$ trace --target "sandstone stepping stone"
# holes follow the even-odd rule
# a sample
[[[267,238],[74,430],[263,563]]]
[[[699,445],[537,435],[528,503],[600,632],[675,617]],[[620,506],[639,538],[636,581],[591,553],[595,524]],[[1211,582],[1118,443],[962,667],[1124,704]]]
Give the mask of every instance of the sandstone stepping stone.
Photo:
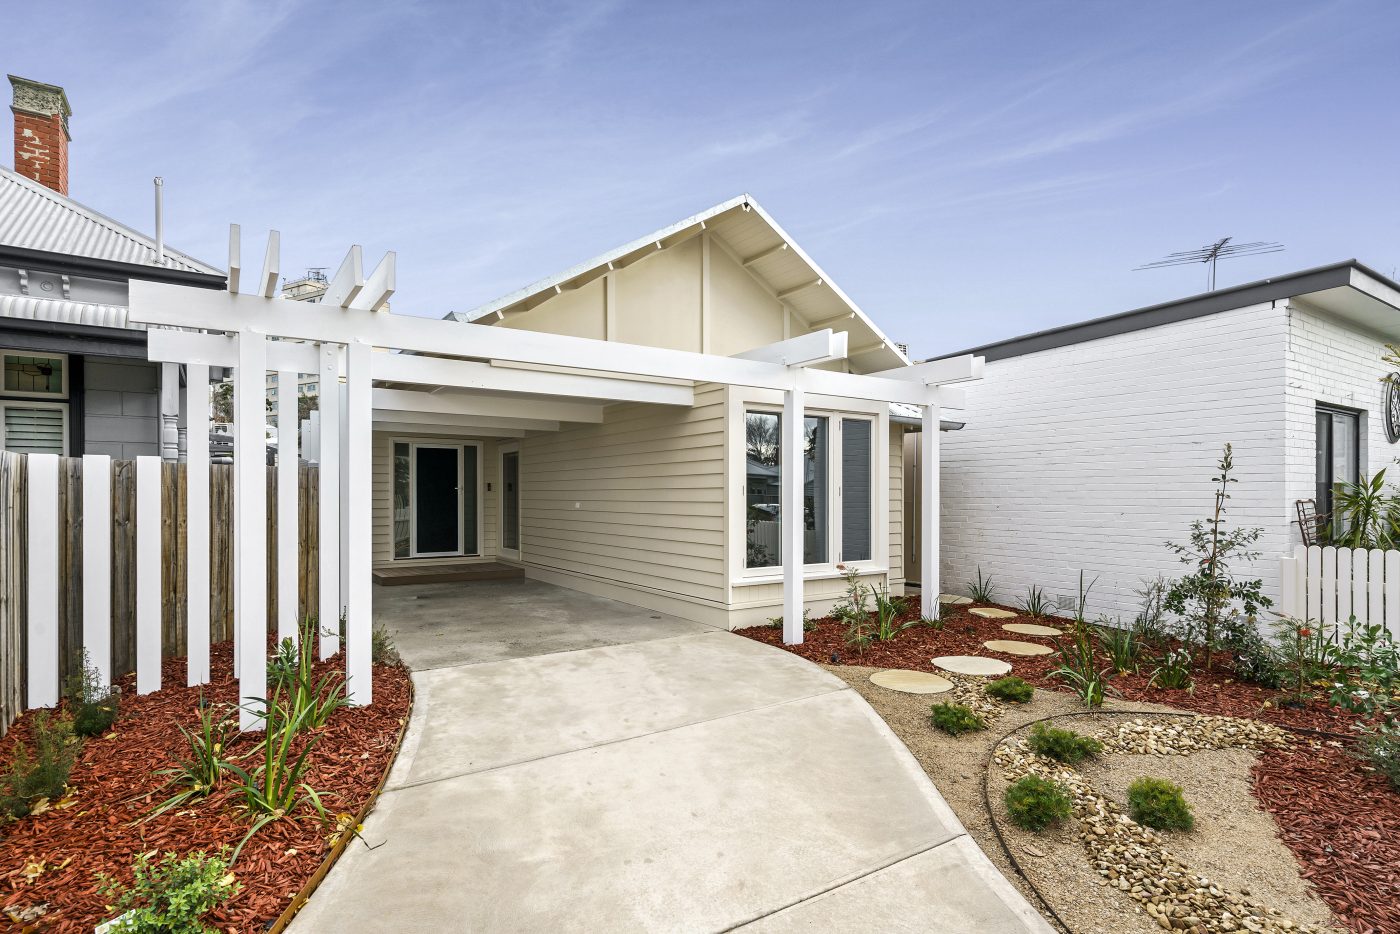
[[[941,693],[952,689],[953,685],[950,681],[933,673],[910,670],[895,669],[876,672],[870,676],[870,682],[885,688],[905,693],[916,694],[932,694]]]
[[[969,610],[970,614],[976,616],[989,619],[1005,619],[1016,618],[1017,614],[1015,612],[998,608],[984,607],[980,607]]]
[[[968,605],[973,602],[971,598],[954,594],[940,593],[938,598],[940,603],[952,605]]]
[[[932,663],[939,668],[959,674],[982,676],[998,676],[1008,674],[1013,667],[1005,661],[979,656],[964,656],[945,656],[932,659]]]
[[[1056,636],[1063,635],[1063,631],[1057,628],[1037,624],[1013,623],[1011,624],[1003,624],[1001,628],[1008,631],[1024,635],[1047,636]]]
[[[989,650],[1009,654],[1027,656],[1044,655],[1053,653],[1054,649],[1046,645],[1013,640],[993,640],[982,643]]]

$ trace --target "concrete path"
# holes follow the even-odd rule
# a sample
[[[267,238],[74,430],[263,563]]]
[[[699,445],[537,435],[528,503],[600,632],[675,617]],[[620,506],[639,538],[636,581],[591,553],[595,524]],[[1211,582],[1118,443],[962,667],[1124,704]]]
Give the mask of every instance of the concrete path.
[[[291,927],[294,934],[319,932],[672,931],[870,931],[1047,932],[1051,930],[979,851],[907,750],[862,699],[844,683],[794,655],[730,634],[550,587],[546,599],[569,605],[575,623],[506,615],[509,645],[527,645],[537,624],[542,646],[608,643],[532,656],[454,664],[415,672],[416,706],[403,749],[363,834],[373,849],[353,843]],[[505,651],[500,639],[484,648],[451,647],[452,635],[426,636],[451,614],[435,599],[422,619],[400,609],[395,617],[406,656],[420,664]],[[471,601],[456,608],[463,639],[478,638],[490,612]]]

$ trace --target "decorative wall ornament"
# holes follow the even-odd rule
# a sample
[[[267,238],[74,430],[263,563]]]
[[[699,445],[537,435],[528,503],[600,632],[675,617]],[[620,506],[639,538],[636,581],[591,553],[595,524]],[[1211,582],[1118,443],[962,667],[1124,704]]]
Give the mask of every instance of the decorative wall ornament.
[[[1393,372],[1384,378],[1384,421],[1386,437],[1389,443],[1394,444],[1400,441],[1400,372]]]

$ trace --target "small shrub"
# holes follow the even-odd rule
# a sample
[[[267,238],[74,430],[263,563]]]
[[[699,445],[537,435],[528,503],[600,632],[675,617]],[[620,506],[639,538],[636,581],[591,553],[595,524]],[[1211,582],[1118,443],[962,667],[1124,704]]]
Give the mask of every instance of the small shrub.
[[[1364,762],[1389,781],[1393,788],[1400,792],[1400,727],[1395,724],[1382,724],[1374,729],[1365,731],[1357,747],[1357,754]]]
[[[129,911],[116,930],[133,934],[190,934],[215,931],[201,920],[212,909],[236,895],[240,889],[223,856],[208,856],[202,852],[195,852],[183,857],[167,852],[158,864],[152,865],[149,854],[144,853],[135,858],[133,882],[128,887],[110,876],[98,875],[99,894],[112,900],[107,909],[119,915]]]
[[[874,638],[880,641],[891,641],[901,632],[918,624],[917,620],[900,624],[897,619],[904,609],[903,601],[897,597],[891,597],[887,587],[883,582],[874,595],[876,609]]]
[[[200,726],[198,732],[193,732],[178,723],[177,727],[189,745],[190,753],[188,759],[178,760],[174,767],[158,770],[156,775],[168,775],[167,787],[174,786],[180,790],[157,807],[150,816],[154,817],[194,799],[206,796],[218,787],[230,763],[224,758],[225,749],[235,734],[231,711],[216,718],[212,707],[202,706],[200,713]]]
[[[1104,653],[1109,658],[1113,671],[1119,675],[1137,672],[1141,646],[1136,630],[1109,623],[1106,619],[1102,619],[1095,630],[1095,636]]]
[[[1251,625],[1229,648],[1233,657],[1235,675],[1239,680],[1258,684],[1264,687],[1277,689],[1284,686],[1287,675],[1282,659],[1265,641]]]
[[[931,706],[931,724],[950,735],[956,736],[969,732],[985,729],[984,721],[967,706],[954,703],[938,703]]]
[[[1034,692],[1034,687],[1017,676],[1007,676],[990,682],[984,687],[987,694],[997,699],[1014,703],[1022,704],[1031,700]]]
[[[1105,676],[1108,669],[1097,669],[1093,646],[1086,627],[1076,624],[1066,641],[1057,640],[1059,666],[1048,674],[1052,677],[1066,681],[1085,706],[1091,709],[1102,705],[1105,692]]]
[[[394,664],[401,664],[398,654],[387,631],[380,627],[376,627],[374,633],[376,649],[382,632],[383,639],[387,642],[389,650],[393,652]],[[818,625],[811,617],[810,609],[803,609],[803,632],[811,632],[817,629]],[[768,617],[769,628],[781,630],[784,624],[785,616]],[[381,661],[376,653],[374,658],[375,662]]]
[[[1193,683],[1191,672],[1192,657],[1190,652],[1184,648],[1168,649],[1162,656],[1149,682],[1149,686],[1156,686],[1172,689],[1192,689]]]
[[[1099,754],[1103,745],[1097,740],[1072,731],[1053,727],[1041,722],[1033,727],[1028,740],[1030,747],[1035,753],[1072,765]]]
[[[1024,600],[1020,602],[1019,607],[1024,615],[1034,618],[1042,618],[1049,615],[1052,605],[1043,588],[1035,585],[1031,585]]]
[[[403,663],[389,630],[382,624],[374,626],[372,633],[372,662],[376,664],[385,664],[400,667]]]
[[[979,565],[977,569],[977,579],[967,583],[969,594],[974,603],[993,603],[995,594],[993,580],[990,574],[984,578]]]
[[[1181,787],[1163,779],[1144,777],[1136,780],[1129,786],[1128,795],[1129,813],[1133,820],[1144,826],[1159,830],[1191,830],[1194,825],[1194,817],[1183,796]]]
[[[70,678],[67,687],[67,693],[73,714],[73,729],[75,734],[82,737],[99,735],[110,729],[118,714],[118,694],[114,686],[101,676],[97,668],[90,665],[87,651],[83,650],[80,671]]]
[[[1009,786],[1005,793],[1004,800],[1010,819],[1019,827],[1034,832],[1039,832],[1070,817],[1072,810],[1071,800],[1061,786],[1054,782],[1036,775],[1027,775]]]
[[[55,800],[62,796],[80,747],[80,741],[75,737],[72,718],[65,713],[54,718],[48,710],[40,710],[34,716],[32,727],[35,749],[33,755],[24,743],[17,743],[13,762],[8,772],[0,778],[0,812],[19,818],[29,815],[37,799],[44,798]]]

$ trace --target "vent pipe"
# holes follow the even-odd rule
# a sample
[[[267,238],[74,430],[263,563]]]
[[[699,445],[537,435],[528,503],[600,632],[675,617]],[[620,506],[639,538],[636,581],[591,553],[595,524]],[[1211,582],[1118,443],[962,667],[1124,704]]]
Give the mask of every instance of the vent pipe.
[[[158,176],[153,179],[154,185],[155,231],[157,263],[165,266],[165,257],[163,243],[163,178]]]

